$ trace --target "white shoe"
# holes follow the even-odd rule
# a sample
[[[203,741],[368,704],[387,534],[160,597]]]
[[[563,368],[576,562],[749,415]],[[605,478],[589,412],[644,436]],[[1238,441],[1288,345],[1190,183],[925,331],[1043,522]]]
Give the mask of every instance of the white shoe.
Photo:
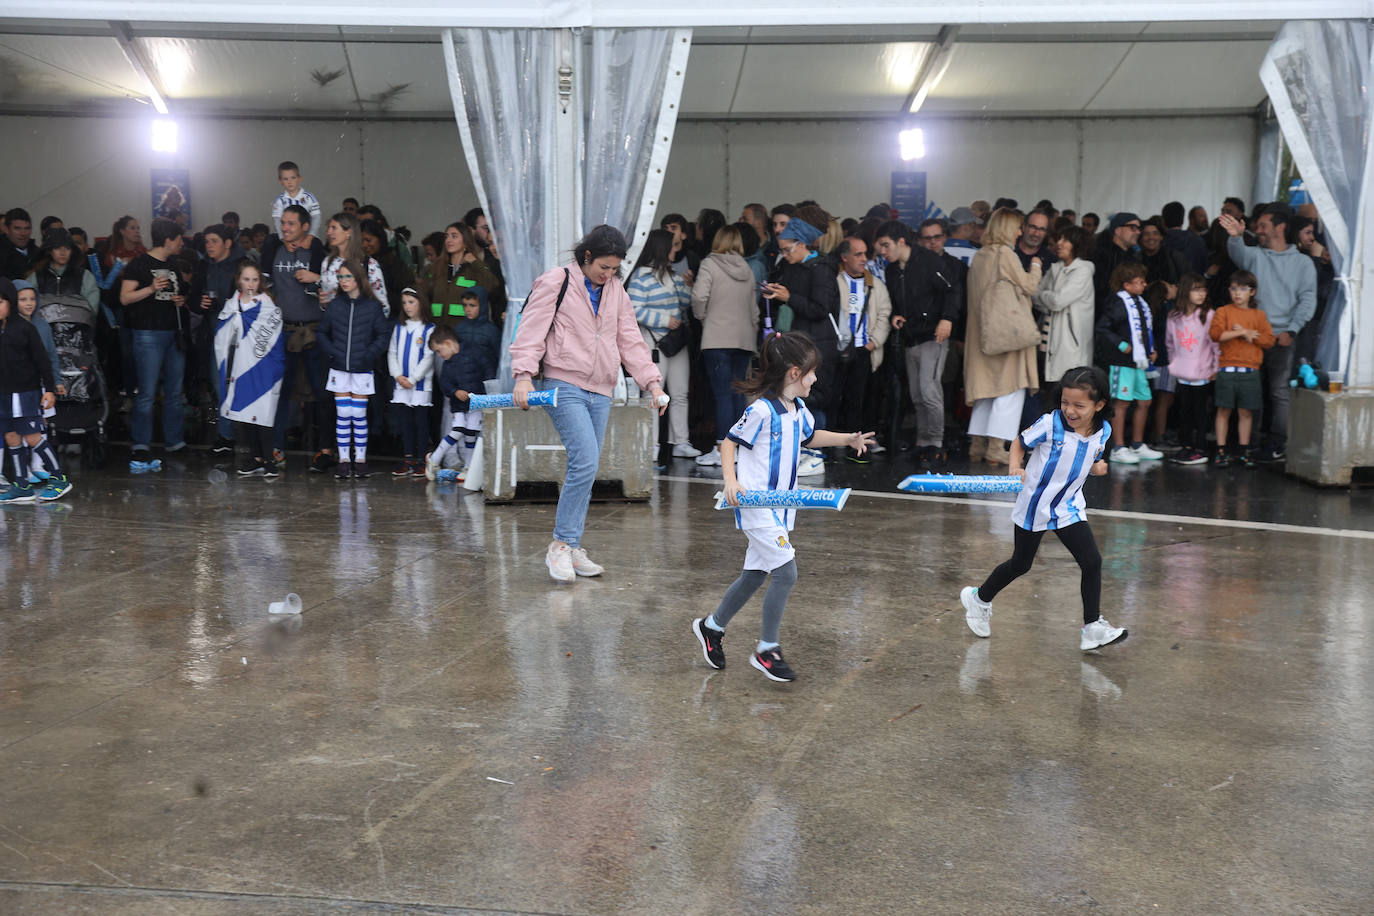
[[[868,447],[868,452],[874,455],[886,453],[886,448],[880,444],[876,443]]]
[[[602,566],[590,560],[587,551],[581,548],[573,548],[571,552],[571,567],[576,576],[591,577],[599,576],[605,571]]]
[[[573,566],[572,549],[567,545],[552,541],[546,553],[546,565],[552,578],[556,581],[562,583],[572,583],[577,579]]]
[[[1131,465],[1135,465],[1139,463],[1140,459],[1134,450],[1126,446],[1122,445],[1116,447],[1111,450],[1108,460],[1112,463]]]
[[[673,446],[672,453],[673,457],[688,459],[696,458],[702,455],[701,451],[695,448],[690,443],[684,442]]]
[[[718,467],[722,464],[720,453],[717,446],[707,453],[701,454],[695,458],[696,464],[701,466]]]
[[[1099,616],[1099,619],[1082,627],[1081,632],[1080,650],[1086,651],[1119,642],[1127,638],[1128,632],[1126,628],[1113,627],[1105,618]]]
[[[426,453],[424,460],[425,477],[430,481],[437,481],[438,464],[434,461],[431,453]]]
[[[804,454],[799,457],[797,472],[797,477],[804,477],[820,475],[824,473],[825,465],[824,459],[816,455]]]
[[[1132,450],[1139,460],[1161,460],[1164,454],[1152,448],[1147,444],[1143,442]]]
[[[990,635],[991,604],[978,598],[976,587],[966,587],[961,590],[960,600],[966,612],[966,622],[971,631],[976,635],[987,639]]]

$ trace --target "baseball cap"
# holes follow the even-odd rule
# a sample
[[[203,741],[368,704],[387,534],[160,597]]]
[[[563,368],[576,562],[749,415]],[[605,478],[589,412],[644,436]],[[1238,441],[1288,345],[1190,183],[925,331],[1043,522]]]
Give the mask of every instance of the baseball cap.
[[[948,221],[951,226],[959,226],[971,224],[979,225],[983,225],[983,220],[979,219],[971,208],[967,207],[957,207],[949,214]]]

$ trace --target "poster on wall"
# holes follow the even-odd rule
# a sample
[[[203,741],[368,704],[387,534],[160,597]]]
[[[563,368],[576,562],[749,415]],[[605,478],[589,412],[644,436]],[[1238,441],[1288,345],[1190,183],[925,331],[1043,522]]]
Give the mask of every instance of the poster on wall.
[[[172,219],[181,223],[184,227],[191,226],[191,199],[189,173],[188,169],[155,168],[150,170],[151,184],[152,215],[154,219],[163,218]]]
[[[898,211],[900,221],[914,228],[923,220],[926,209],[927,173],[923,171],[892,171],[891,176],[891,203],[893,208]]]

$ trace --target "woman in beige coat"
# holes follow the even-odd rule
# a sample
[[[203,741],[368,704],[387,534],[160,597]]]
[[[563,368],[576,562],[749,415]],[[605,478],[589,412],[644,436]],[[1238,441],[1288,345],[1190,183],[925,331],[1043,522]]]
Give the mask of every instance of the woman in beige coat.
[[[719,444],[744,411],[746,404],[743,396],[733,389],[734,382],[747,378],[759,334],[759,313],[752,269],[743,257],[743,244],[739,229],[728,224],[714,235],[711,254],[701,262],[692,290],[693,313],[703,323],[701,348],[705,367],[715,400],[716,428],[716,447],[695,459],[699,465],[720,466]]]
[[[985,246],[973,257],[967,280],[967,321],[964,376],[966,402],[974,407],[969,425],[971,461],[984,460],[992,464],[1007,465],[1007,442],[1018,434],[1026,390],[1035,391],[1039,386],[1035,344],[1019,350],[993,355],[984,354],[980,346],[983,319],[996,297],[1013,297],[1015,306],[1031,314],[1031,296],[1039,288],[1043,266],[1039,258],[1035,258],[1029,271],[1023,270],[1014,249],[1024,217],[1018,210],[1000,208],[991,215],[984,237]]]

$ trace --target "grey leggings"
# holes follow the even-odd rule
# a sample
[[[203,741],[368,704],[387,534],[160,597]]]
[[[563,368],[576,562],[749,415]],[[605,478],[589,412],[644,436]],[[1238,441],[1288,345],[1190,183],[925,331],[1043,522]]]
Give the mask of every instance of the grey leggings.
[[[780,625],[788,597],[797,579],[797,567],[794,559],[771,571],[772,580],[764,597],[761,642],[778,644]],[[770,573],[759,570],[745,569],[727,590],[713,616],[714,623],[723,629],[763,583]]]

